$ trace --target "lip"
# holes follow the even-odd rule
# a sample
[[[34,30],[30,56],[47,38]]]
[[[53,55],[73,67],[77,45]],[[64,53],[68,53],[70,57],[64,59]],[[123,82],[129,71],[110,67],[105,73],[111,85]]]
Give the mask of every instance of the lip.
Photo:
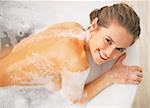
[[[101,59],[105,61],[109,59],[107,58],[102,57],[102,56],[99,49],[97,50],[100,58]]]

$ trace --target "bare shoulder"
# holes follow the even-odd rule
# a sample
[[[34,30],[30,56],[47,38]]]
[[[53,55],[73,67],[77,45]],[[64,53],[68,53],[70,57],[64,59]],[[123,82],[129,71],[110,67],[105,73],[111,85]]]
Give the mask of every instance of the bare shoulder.
[[[75,22],[62,22],[60,23],[56,23],[49,26],[49,28],[65,28],[63,29],[73,27],[79,28],[83,28],[82,27],[79,23]]]
[[[52,30],[56,29],[59,30],[57,29],[66,30],[70,29],[78,31],[83,31],[83,28],[79,23],[75,22],[63,22],[61,23],[57,23],[49,26],[48,29],[48,30]]]
[[[89,65],[88,64],[87,56],[86,52],[84,48],[84,42],[82,42],[82,41],[75,38],[66,38],[65,41],[63,45],[65,50],[65,56],[64,61],[65,59],[65,64],[66,68],[70,70],[70,71],[77,72],[81,72],[87,69],[88,69]]]

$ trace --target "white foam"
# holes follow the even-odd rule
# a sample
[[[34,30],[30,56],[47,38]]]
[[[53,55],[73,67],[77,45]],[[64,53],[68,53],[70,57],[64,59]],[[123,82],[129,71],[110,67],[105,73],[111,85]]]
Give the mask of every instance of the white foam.
[[[75,100],[79,101],[81,97],[83,94],[82,95],[84,88],[86,79],[87,79],[90,69],[89,67],[87,70],[86,70],[82,72],[72,72],[68,70],[65,68],[64,69],[62,76],[62,85],[61,83],[62,87],[61,92],[65,98],[69,101],[71,100]]]
[[[81,40],[85,40],[87,33],[86,35],[86,31],[83,31],[79,33],[76,33],[76,31],[72,29],[63,30],[59,29],[55,30],[50,30],[47,32],[51,35],[43,36],[37,36],[39,37],[35,39],[37,40],[45,38],[54,37],[52,36],[57,37],[65,37],[76,38]],[[41,29],[36,31],[35,34],[37,34],[44,31],[48,29],[48,27],[47,27],[43,29]],[[35,36],[37,35],[32,35]]]
[[[11,65],[7,68],[7,71],[11,78],[13,82],[18,82],[18,84],[46,84],[54,79],[56,79],[60,78],[60,73],[58,69],[56,68],[55,63],[54,63],[51,61],[47,60],[47,58],[42,55],[35,53],[34,52],[31,56],[27,56],[26,58],[15,63]],[[34,72],[30,71],[28,72],[23,68],[26,67],[29,65],[33,65],[37,70],[37,73],[36,71]],[[24,79],[28,78],[31,80],[29,81],[19,82],[19,80]],[[20,76],[19,76],[18,72],[20,72],[24,75]]]
[[[62,96],[60,92],[49,92],[46,87],[40,86],[34,86],[30,87],[28,86],[24,87],[18,86],[16,87],[14,87],[0,88],[0,108],[51,108],[49,107],[54,108],[83,108],[84,106],[75,105],[68,103],[68,101]]]
[[[83,40],[85,39],[85,31],[84,31],[80,33],[79,34],[75,33],[73,29],[68,29],[67,31],[65,30],[61,30],[57,29],[59,30],[53,30],[49,32],[51,32],[55,35],[58,36],[67,37],[71,37]]]

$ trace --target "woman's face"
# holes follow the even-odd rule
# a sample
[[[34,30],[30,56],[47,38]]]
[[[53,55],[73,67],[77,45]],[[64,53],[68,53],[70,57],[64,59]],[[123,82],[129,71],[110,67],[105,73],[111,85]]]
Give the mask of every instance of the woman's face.
[[[93,59],[96,64],[100,64],[110,60],[116,58],[120,56],[124,53],[125,53],[125,49],[129,47],[133,41],[133,36],[124,28],[115,21],[113,21],[107,28],[103,27],[99,27],[93,24],[90,31],[91,37],[89,41],[89,46]],[[97,25],[97,22],[96,23]]]

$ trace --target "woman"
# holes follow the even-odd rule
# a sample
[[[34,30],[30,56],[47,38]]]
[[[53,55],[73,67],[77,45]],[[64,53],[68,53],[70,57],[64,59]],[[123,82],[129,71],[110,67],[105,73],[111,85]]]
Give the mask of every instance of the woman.
[[[90,20],[91,24],[88,30],[84,30],[80,24],[72,22],[67,22],[56,24],[50,26],[45,30],[41,32],[27,38],[23,40],[18,44],[14,48],[10,54],[4,58],[0,60],[0,86],[19,85],[46,85],[51,91],[60,90],[66,98],[75,103],[83,104],[87,102],[95,96],[101,91],[107,87],[114,83],[129,84],[138,84],[141,82],[142,78],[141,68],[137,66],[130,66],[122,64],[122,61],[125,59],[126,55],[125,49],[129,47],[139,38],[140,32],[139,18],[132,8],[125,4],[119,3],[112,6],[106,6],[99,9],[93,10],[90,14]],[[85,84],[86,79],[90,71],[91,65],[89,61],[90,56],[92,58],[95,64],[101,64],[106,62],[117,58],[117,60],[110,69],[105,72],[95,80],[86,85]]]

